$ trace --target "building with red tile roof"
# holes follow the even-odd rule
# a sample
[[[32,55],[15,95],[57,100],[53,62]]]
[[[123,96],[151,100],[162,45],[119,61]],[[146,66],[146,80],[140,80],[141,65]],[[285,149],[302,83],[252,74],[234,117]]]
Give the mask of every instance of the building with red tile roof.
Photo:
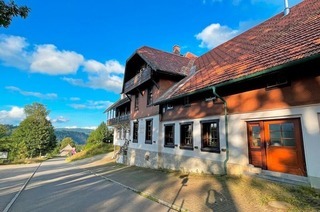
[[[288,14],[281,13],[205,53],[198,57],[190,53],[181,55],[179,46],[174,46],[172,54],[145,46],[140,48],[127,60],[122,91],[124,98],[108,108],[105,112],[112,118],[107,122],[115,128],[115,145],[122,145],[125,140],[130,140],[124,161],[126,164],[154,168],[160,168],[214,174],[256,175],[262,177],[306,184],[320,189],[320,164],[317,158],[320,145],[320,2],[316,0],[306,0],[290,9]]]
[[[281,69],[285,66],[292,66],[303,61],[316,59],[320,57],[320,2],[312,0],[304,0],[303,2],[290,9],[290,13],[286,16],[282,13],[277,15],[253,28],[226,42],[197,58],[194,64],[197,71],[187,79],[177,84],[175,90],[167,93],[158,100],[163,101],[181,96],[204,89],[210,89],[210,86],[221,86],[224,84],[229,83],[246,78],[254,77],[258,74],[266,74]]]

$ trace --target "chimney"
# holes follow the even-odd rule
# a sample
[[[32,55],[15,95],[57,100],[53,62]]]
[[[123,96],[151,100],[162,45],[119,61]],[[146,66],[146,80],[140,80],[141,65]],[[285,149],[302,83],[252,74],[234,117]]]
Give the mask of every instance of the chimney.
[[[288,15],[290,11],[288,0],[284,0],[285,7],[284,12],[284,16]]]
[[[173,48],[173,54],[180,55],[180,46],[176,45],[174,45]]]

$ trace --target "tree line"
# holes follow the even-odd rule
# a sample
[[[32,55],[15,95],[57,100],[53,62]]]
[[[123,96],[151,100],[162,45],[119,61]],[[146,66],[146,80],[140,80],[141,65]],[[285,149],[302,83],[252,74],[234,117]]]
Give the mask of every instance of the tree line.
[[[78,152],[81,150],[81,146],[77,146],[73,139],[69,137],[63,138],[62,141],[57,141],[52,123],[47,118],[50,112],[46,108],[45,106],[39,103],[33,103],[24,107],[26,118],[16,127],[8,126],[0,124],[0,152],[8,152],[8,160],[11,161],[44,156],[50,154],[54,155],[59,153],[59,151],[69,144],[73,147],[77,147]],[[87,140],[86,145],[89,145],[99,143],[112,142],[113,136],[113,131],[109,129],[103,121],[96,130],[92,131]]]

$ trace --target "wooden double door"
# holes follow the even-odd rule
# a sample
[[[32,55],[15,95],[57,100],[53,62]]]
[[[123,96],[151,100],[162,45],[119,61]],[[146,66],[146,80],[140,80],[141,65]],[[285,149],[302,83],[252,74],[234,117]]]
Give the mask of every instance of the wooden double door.
[[[249,159],[251,164],[257,167],[267,170],[292,174],[306,176],[305,162],[301,128],[300,119],[298,118],[291,119],[271,120],[247,122],[248,136]]]

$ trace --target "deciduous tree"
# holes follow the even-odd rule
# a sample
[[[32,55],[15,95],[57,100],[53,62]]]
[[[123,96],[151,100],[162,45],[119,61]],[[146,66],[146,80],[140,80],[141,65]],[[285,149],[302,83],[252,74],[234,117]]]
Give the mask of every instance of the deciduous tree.
[[[0,138],[4,137],[7,133],[7,129],[5,125],[0,124]]]
[[[26,18],[28,15],[30,11],[30,10],[31,9],[26,6],[19,6],[12,0],[10,0],[7,4],[4,0],[0,0],[0,27],[8,27],[11,23],[13,17],[19,16],[23,18]]]

